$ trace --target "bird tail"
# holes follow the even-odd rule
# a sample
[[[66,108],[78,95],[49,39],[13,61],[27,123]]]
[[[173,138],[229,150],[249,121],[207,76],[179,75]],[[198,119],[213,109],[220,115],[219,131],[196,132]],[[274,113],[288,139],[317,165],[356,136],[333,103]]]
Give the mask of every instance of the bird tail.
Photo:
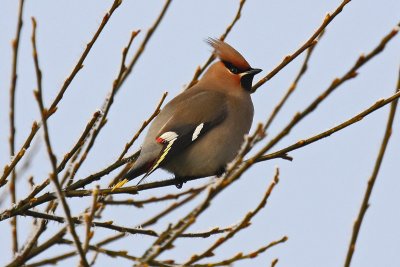
[[[135,166],[135,165],[126,173],[125,178],[126,179],[129,181],[134,179],[139,176],[147,172],[148,168],[148,164],[143,164],[140,166]]]
[[[118,180],[117,180],[115,184],[111,186],[112,190],[114,190],[123,186],[128,182],[143,174],[145,174],[148,170],[148,165],[150,165],[146,163],[144,164],[139,164],[141,165],[136,164],[124,175]]]

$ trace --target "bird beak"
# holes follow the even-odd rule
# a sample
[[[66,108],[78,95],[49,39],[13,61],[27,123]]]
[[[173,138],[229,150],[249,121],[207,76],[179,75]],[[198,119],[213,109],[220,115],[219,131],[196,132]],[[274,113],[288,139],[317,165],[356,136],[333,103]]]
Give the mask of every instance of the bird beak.
[[[248,75],[253,76],[261,72],[263,70],[261,69],[256,69],[250,68],[249,70],[240,74],[241,77],[248,76]]]
[[[259,69],[255,69],[251,68],[250,69],[240,74],[241,86],[247,91],[251,91],[252,83],[254,75],[255,75],[261,72],[263,70]]]

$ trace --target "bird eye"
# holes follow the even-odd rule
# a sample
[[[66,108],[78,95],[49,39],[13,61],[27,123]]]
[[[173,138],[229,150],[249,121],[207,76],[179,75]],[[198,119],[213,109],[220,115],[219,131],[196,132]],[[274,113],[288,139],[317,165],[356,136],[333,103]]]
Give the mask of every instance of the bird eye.
[[[242,72],[236,67],[232,64],[228,62],[224,61],[223,62],[225,66],[230,72],[234,74],[238,74]]]
[[[239,72],[238,68],[237,68],[233,66],[232,66],[228,69],[234,74],[238,74]]]

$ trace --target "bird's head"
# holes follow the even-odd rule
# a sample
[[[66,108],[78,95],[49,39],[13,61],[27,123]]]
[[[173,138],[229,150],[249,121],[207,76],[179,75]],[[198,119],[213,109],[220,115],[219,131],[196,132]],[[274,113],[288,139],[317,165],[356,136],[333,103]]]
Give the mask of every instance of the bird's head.
[[[222,41],[213,38],[209,38],[205,41],[214,49],[214,54],[221,60],[213,64],[207,71],[204,75],[202,79],[216,83],[221,85],[226,88],[232,87],[228,85],[233,85],[234,87],[241,88],[249,92],[251,91],[252,83],[254,75],[255,75],[262,71],[261,69],[252,68],[246,60],[241,54],[228,44]]]

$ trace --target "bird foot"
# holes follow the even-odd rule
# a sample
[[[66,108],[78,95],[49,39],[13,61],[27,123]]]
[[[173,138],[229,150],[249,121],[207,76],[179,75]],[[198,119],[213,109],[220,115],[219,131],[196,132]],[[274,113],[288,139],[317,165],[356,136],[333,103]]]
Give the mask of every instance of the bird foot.
[[[175,185],[177,189],[181,189],[183,185],[183,184],[187,182],[187,179],[182,177],[175,177]]]
[[[216,176],[218,178],[219,178],[224,174],[226,170],[225,167],[222,167],[217,171]]]

